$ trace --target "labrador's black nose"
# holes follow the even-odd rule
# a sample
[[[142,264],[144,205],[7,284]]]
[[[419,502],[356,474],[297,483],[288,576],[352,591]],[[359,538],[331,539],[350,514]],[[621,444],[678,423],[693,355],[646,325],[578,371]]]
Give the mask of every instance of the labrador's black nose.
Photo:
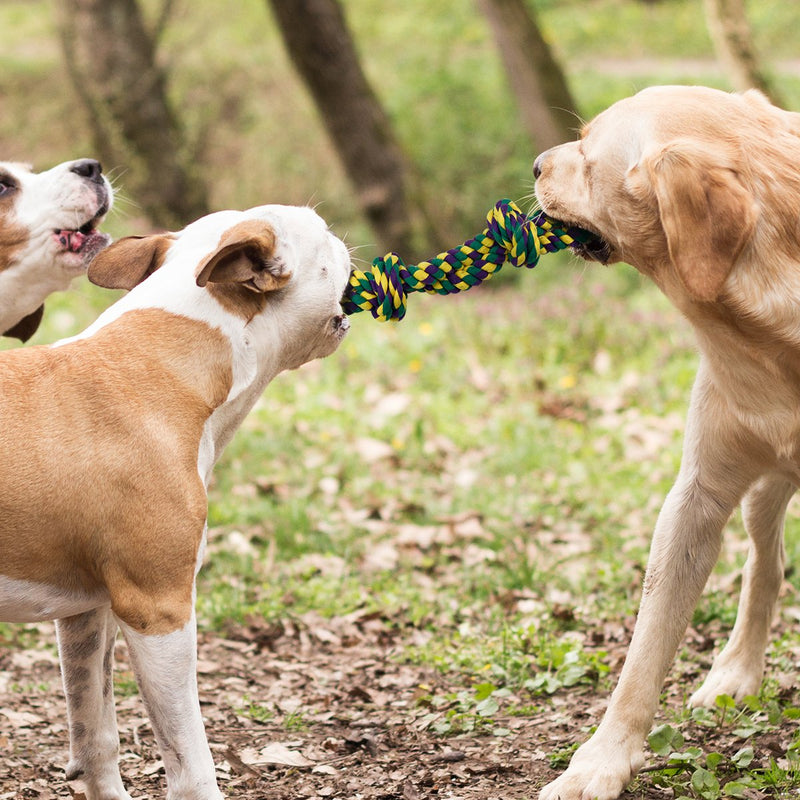
[[[102,183],[102,167],[99,161],[92,159],[82,159],[74,162],[70,168],[70,171],[95,183]]]
[[[542,171],[542,164],[544,153],[542,153],[535,159],[533,167],[533,173],[534,179],[538,179],[541,175]]]

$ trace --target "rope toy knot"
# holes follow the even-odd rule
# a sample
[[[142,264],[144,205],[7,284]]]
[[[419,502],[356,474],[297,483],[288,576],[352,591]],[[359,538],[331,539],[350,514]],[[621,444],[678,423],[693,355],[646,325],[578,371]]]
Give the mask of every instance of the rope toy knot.
[[[439,254],[428,261],[408,267],[395,252],[374,260],[369,271],[353,270],[341,305],[346,315],[368,310],[378,321],[400,320],[405,316],[407,293],[417,291],[441,294],[449,294],[466,290],[490,278],[507,261],[516,267],[534,268],[542,253],[565,249],[584,241],[589,234],[577,228],[567,228],[540,212],[529,218],[510,200],[499,200],[487,216],[487,225],[483,232],[458,247]]]

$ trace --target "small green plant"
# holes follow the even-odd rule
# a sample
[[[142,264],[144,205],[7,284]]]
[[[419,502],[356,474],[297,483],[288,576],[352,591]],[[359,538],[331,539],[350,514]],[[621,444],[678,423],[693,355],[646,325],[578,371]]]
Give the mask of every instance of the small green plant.
[[[560,770],[565,769],[568,765],[573,755],[580,745],[578,741],[563,747],[553,749],[548,755],[548,762],[553,769]]]
[[[430,663],[443,672],[457,669],[478,685],[492,685],[482,683],[484,676],[490,676],[494,683],[515,693],[547,696],[578,685],[596,686],[609,672],[604,651],[586,649],[572,636],[550,626],[537,629],[532,626],[513,626],[505,624],[496,635],[474,636],[464,633],[441,645],[430,644],[424,648],[409,648],[403,656],[409,660]]]
[[[756,748],[758,740],[750,737],[778,729],[784,719],[797,719],[799,709],[791,708],[781,709],[775,699],[762,700],[754,696],[745,698],[740,707],[729,695],[719,695],[714,709],[694,708],[686,719],[687,724],[695,726],[711,735],[722,734],[752,741],[729,755],[695,745],[685,746],[685,738],[680,729],[669,724],[658,725],[649,735],[648,742],[653,752],[665,760],[643,771],[650,774],[654,784],[672,789],[676,800],[718,800],[722,798],[787,797],[790,790],[796,791],[800,785],[800,735],[796,732],[784,758],[777,760],[759,753]]]
[[[681,732],[666,723],[655,728],[648,738],[650,746],[656,754],[665,758],[667,762],[650,770],[657,785],[670,787],[675,793],[676,798],[699,798],[703,800],[717,800],[722,797],[742,797],[744,791],[752,785],[752,779],[736,780],[732,777],[750,765],[754,757],[753,747],[739,749],[730,759],[717,752],[705,753],[699,746],[684,747],[684,738]]]
[[[55,652],[55,642],[51,639],[43,640],[41,632],[36,626],[15,623],[13,624],[0,622],[0,647],[12,647],[16,649],[32,649],[37,648],[46,649],[50,652]]]
[[[26,695],[39,694],[51,691],[52,687],[46,683],[29,683],[23,684],[15,682],[10,684],[9,689],[12,693]]]
[[[601,651],[589,652],[582,649],[577,643],[563,640],[554,641],[536,657],[536,662],[541,671],[522,685],[534,694],[553,694],[560,689],[573,687],[579,684],[595,685],[600,677],[608,673],[608,666],[602,661],[606,654]]]
[[[288,731],[297,733],[309,730],[310,724],[306,717],[306,713],[298,709],[287,714],[283,720],[282,725]]]
[[[265,723],[275,719],[275,712],[269,706],[254,701],[249,695],[245,695],[243,699],[244,705],[240,710],[241,713],[259,723]]]
[[[494,717],[500,712],[502,700],[510,695],[510,691],[486,682],[476,685],[472,690],[465,690],[438,696],[426,695],[418,699],[418,703],[431,708],[431,712],[422,718],[421,723],[440,735],[445,735],[469,733],[481,730],[490,730],[496,735],[508,735],[509,730],[494,725]]]

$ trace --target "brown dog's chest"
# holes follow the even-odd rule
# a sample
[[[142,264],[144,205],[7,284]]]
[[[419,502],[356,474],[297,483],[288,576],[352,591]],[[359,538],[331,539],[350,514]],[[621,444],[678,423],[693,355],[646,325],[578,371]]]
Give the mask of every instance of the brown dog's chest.
[[[198,448],[205,423],[214,408],[223,402],[231,385],[229,347],[224,337],[204,324],[158,311],[136,311],[89,338],[56,348],[36,348],[4,354],[0,371],[0,576],[50,586],[66,592],[108,591],[112,601],[132,613],[142,596],[176,595],[184,604],[190,593],[206,515],[206,493],[198,472]]]

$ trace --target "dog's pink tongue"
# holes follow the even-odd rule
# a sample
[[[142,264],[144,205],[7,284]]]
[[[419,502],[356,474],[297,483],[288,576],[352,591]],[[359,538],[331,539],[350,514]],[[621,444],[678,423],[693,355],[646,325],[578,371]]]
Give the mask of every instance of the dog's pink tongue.
[[[76,231],[62,230],[57,233],[60,242],[64,247],[73,252],[79,252],[83,244],[86,237],[83,233]]]

